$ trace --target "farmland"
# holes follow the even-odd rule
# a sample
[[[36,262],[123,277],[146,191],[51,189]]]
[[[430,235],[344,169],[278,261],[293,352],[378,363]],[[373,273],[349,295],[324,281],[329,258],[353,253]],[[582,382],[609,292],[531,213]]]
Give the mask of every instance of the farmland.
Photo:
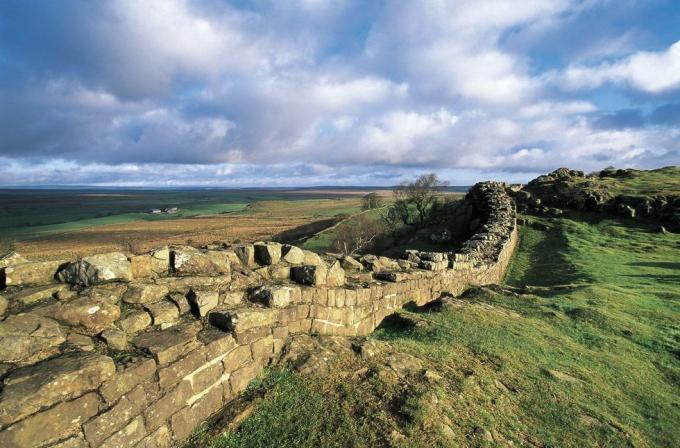
[[[120,250],[139,252],[164,244],[188,244],[199,245],[215,242],[251,241],[271,238],[282,232],[304,226],[303,230],[314,233],[327,225],[332,225],[340,217],[360,211],[360,198],[367,190],[335,188],[331,190],[202,190],[197,191],[81,190],[0,190],[0,248],[16,250],[34,259],[72,258],[86,254]],[[176,214],[149,214],[148,209],[163,209],[169,207],[179,207]]]

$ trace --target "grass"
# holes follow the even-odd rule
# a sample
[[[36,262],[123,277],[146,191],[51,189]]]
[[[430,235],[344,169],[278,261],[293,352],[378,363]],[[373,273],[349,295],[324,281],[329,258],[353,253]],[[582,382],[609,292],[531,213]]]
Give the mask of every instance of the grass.
[[[468,294],[455,306],[445,306],[441,312],[400,311],[401,317],[426,321],[426,326],[383,325],[371,336],[395,352],[416,356],[426,369],[439,373],[442,379],[434,384],[415,378],[399,383],[384,381],[381,375],[368,376],[360,381],[347,377],[347,371],[361,368],[365,361],[347,361],[347,366],[325,375],[299,377],[286,371],[269,373],[267,386],[253,414],[238,429],[205,441],[215,447],[248,446],[499,446],[520,445],[555,447],[597,446],[680,447],[680,299],[680,235],[661,235],[637,224],[608,220],[594,222],[559,219],[546,221],[551,230],[521,227],[519,248],[507,273],[507,285],[543,285],[541,295],[481,290]],[[390,435],[396,429],[404,436],[396,441]],[[571,283],[572,288],[550,288]]]

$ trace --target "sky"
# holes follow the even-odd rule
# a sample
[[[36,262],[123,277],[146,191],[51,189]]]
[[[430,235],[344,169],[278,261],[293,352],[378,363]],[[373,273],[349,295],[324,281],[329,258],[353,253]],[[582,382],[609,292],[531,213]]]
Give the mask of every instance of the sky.
[[[666,0],[175,0],[47,1],[3,0],[0,4],[0,185],[201,186],[211,187],[347,185],[392,185],[432,171],[455,186],[488,179],[522,182],[562,166],[591,172],[609,166],[647,169],[680,164],[680,1]]]

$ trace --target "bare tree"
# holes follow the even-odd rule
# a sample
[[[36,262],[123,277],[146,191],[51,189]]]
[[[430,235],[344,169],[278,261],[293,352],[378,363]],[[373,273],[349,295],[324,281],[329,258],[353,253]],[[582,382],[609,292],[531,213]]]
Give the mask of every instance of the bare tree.
[[[341,224],[336,228],[335,237],[333,244],[335,250],[344,254],[351,255],[369,248],[378,236],[383,233],[383,227],[380,221],[373,220],[364,215],[359,215]]]
[[[365,210],[380,208],[382,207],[384,203],[382,199],[378,193],[372,192],[362,197],[362,209]]]
[[[403,200],[408,204],[413,204],[418,213],[420,224],[424,223],[428,210],[435,201],[437,196],[449,182],[439,180],[436,174],[432,173],[420,176],[413,182],[405,182],[396,187],[394,191],[397,201]]]

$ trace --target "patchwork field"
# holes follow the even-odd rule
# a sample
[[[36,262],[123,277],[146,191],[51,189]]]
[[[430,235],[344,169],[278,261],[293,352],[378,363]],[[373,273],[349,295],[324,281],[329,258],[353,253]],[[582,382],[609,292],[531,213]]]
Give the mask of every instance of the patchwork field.
[[[314,233],[332,224],[340,217],[358,212],[360,208],[360,199],[367,191],[355,189],[342,190],[240,191],[216,192],[126,192],[122,193],[38,192],[33,196],[22,190],[0,192],[2,203],[0,217],[0,250],[13,249],[33,259],[73,258],[82,255],[119,250],[135,252],[146,251],[156,246],[168,244],[206,244],[215,242],[250,241],[261,239],[270,239],[278,234],[303,226],[302,231]],[[151,214],[146,211],[150,208],[163,208],[172,206],[180,208],[176,214]]]

